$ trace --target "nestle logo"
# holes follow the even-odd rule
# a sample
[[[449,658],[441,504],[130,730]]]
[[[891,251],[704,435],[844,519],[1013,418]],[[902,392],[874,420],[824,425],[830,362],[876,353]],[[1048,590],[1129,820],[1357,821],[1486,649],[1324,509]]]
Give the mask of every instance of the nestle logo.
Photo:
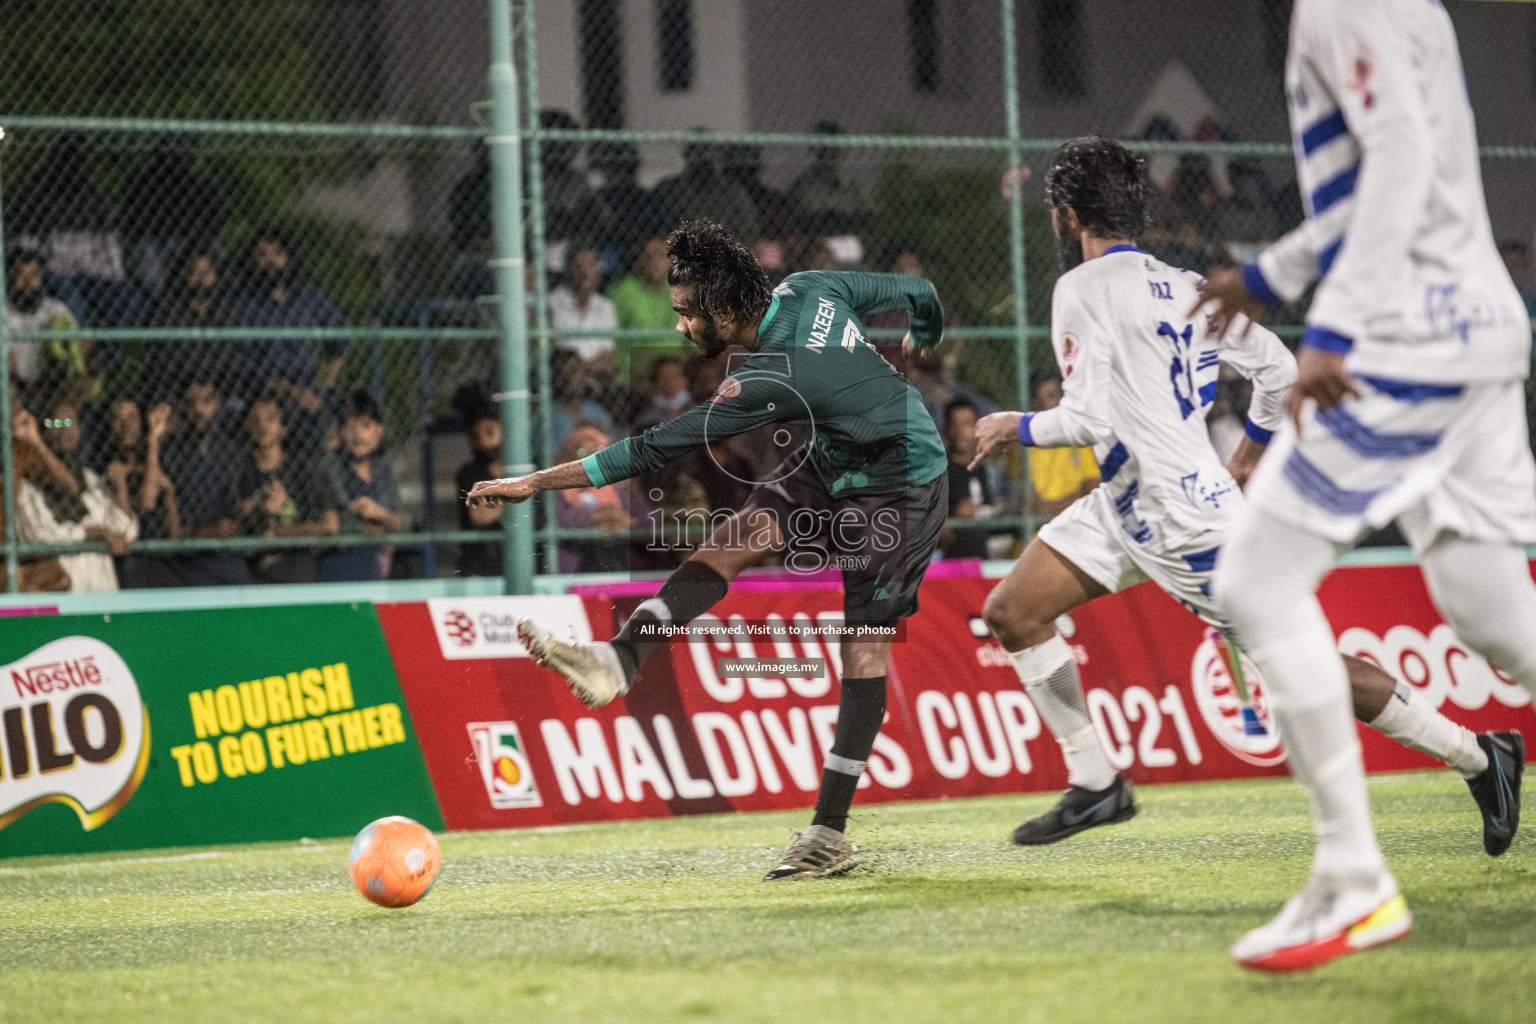
[[[50,662],[11,670],[12,679],[18,696],[34,696],[92,685],[100,685],[103,680],[102,673],[93,656],[87,656],[79,659]]]

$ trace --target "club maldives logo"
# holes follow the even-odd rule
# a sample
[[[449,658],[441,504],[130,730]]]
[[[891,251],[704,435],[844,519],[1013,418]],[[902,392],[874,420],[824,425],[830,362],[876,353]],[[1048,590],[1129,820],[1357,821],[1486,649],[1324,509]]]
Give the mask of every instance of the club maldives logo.
[[[134,678],[123,660],[110,646],[92,637],[71,636],[48,643],[0,670],[0,765],[0,829],[34,808],[53,801],[72,808],[86,831],[100,827],[130,799],[145,775],[149,758],[150,728],[147,713]]]
[[[1191,665],[1191,686],[1202,717],[1209,730],[1233,755],[1250,764],[1263,767],[1278,765],[1287,758],[1270,711],[1265,683],[1252,660],[1242,656],[1244,678],[1250,697],[1249,705],[1255,712],[1263,731],[1249,731],[1245,726],[1242,701],[1218,646],[1216,634],[1208,629],[1202,642],[1196,650]]]
[[[542,806],[542,802],[516,722],[467,722],[467,728],[478,767],[492,807],[498,809],[510,809]]]
[[[428,609],[444,660],[462,660],[529,657],[517,637],[516,628],[520,619],[531,618],[558,637],[587,641],[593,639],[582,598],[569,595],[542,596],[435,598],[427,600]]]
[[[442,627],[447,636],[463,647],[468,647],[474,644],[477,634],[473,620],[464,611],[457,609],[450,609],[443,614]]]

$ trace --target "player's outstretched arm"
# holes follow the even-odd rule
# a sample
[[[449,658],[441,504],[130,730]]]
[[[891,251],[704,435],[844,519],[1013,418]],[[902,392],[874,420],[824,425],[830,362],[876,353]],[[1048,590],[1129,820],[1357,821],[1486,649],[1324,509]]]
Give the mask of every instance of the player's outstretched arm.
[[[505,503],[518,504],[543,491],[588,487],[594,486],[583,464],[579,462],[570,462],[523,476],[483,481],[475,485],[468,494],[466,501],[470,507],[491,507]]]

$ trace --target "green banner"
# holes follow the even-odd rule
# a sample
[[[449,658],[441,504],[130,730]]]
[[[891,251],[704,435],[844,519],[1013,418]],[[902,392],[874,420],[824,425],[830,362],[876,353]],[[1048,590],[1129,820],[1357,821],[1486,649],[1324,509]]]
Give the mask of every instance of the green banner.
[[[344,836],[383,815],[403,814],[439,830],[442,820],[376,613],[371,605],[323,605],[0,619],[0,856]]]

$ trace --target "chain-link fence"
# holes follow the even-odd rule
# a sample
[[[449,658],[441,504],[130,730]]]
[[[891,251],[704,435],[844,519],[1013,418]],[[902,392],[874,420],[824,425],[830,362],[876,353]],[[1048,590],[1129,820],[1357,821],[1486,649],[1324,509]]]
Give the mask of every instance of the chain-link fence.
[[[1182,0],[1158,5],[1078,0],[447,0],[288,0],[228,5],[198,0],[15,0],[0,10],[0,234],[5,244],[6,554],[21,589],[501,575],[526,588],[528,573],[666,567],[670,555],[644,551],[648,517],[734,507],[758,448],[729,445],[621,492],[546,495],[529,516],[471,513],[461,496],[477,480],[572,457],[669,418],[715,390],[724,370],[675,337],[662,239],[681,219],[713,218],[747,239],[774,281],[801,269],[853,268],[927,275],[946,303],[946,346],[902,366],[957,454],[978,414],[1054,401],[1048,322],[1058,254],[1039,188],[1055,140],[1091,131],[1137,140],[1151,155],[1157,186],[1145,247],[1194,271],[1246,258],[1300,220],[1281,81],[1290,0]],[[1499,238],[1530,246],[1536,211],[1528,180],[1536,137],[1536,6],[1453,3],[1480,121],[1490,204]],[[972,474],[953,469],[948,556],[1004,556],[1094,480],[1092,457],[1070,452],[1021,456]],[[1243,390],[1224,386],[1211,423],[1219,446],[1241,429]],[[897,363],[904,316],[867,324]],[[517,68],[513,81],[494,73],[503,56]]]

